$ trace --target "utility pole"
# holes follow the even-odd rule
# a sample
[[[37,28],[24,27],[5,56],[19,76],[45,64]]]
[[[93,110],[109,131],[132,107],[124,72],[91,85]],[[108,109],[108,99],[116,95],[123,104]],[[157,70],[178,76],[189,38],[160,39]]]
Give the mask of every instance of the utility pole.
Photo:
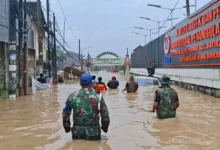
[[[63,51],[65,51],[65,34],[66,22],[66,18],[64,18],[64,22],[63,35]],[[62,65],[64,69],[64,58],[62,58]]]
[[[24,67],[23,73],[24,71],[24,77],[23,81],[24,85],[24,95],[27,95],[28,85],[27,80],[28,82],[28,78],[27,65],[27,57],[28,53],[27,42],[27,31],[28,33],[27,28],[27,5],[26,0],[24,0],[24,46],[23,51],[24,55],[23,59]]]
[[[81,71],[83,71],[83,66],[81,58],[81,53],[80,42],[80,38],[79,40],[79,60],[81,68]]]
[[[80,49],[80,38],[79,41],[79,62],[81,60],[80,55],[81,51],[80,53],[81,50]]]
[[[50,7],[49,0],[45,1],[47,2],[47,37],[48,51],[48,71],[49,79],[51,77],[51,73],[50,62]]]
[[[16,37],[16,23],[15,25],[16,20],[14,16],[16,14],[11,10],[15,10],[15,5],[13,4],[13,0],[10,0],[9,3],[9,23],[9,41],[10,41],[8,46],[8,50],[6,54],[7,56],[8,54],[8,62],[7,64],[6,62],[6,67],[8,71],[8,76],[9,78],[6,77],[6,81],[8,82],[8,98],[10,99],[14,99],[16,98],[17,90],[17,83],[18,79],[17,70],[17,65],[19,61],[18,56],[19,56],[17,52],[20,50],[17,48]],[[7,65],[8,64],[8,67]]]
[[[19,72],[18,70],[19,74],[18,76],[19,80],[19,96],[23,96],[24,95],[23,82],[23,62],[22,64],[23,60],[23,50],[22,45],[23,41],[22,43],[23,39],[23,0],[19,0],[19,14],[20,12],[19,19],[19,40],[18,45],[19,49],[18,54],[18,62],[19,66],[18,68]]]
[[[195,0],[195,11],[197,11],[197,0]]]
[[[65,23],[66,25],[65,21],[66,23],[66,18],[64,18],[64,22],[63,35],[63,46],[65,50],[65,25],[66,27]]]
[[[57,67],[56,52],[56,20],[54,12],[53,14],[53,26],[54,32],[53,30],[54,34],[53,32],[54,38],[53,36],[54,42],[53,43],[54,45],[53,48],[54,46],[53,51],[53,69],[54,71],[53,76],[53,80],[54,84],[57,84]]]
[[[39,45],[38,43],[39,49],[39,59],[40,73],[43,73],[43,46],[42,37],[43,39],[42,29],[43,27],[41,19],[42,19],[41,8],[41,1],[39,0],[37,0],[37,20],[38,24],[37,22],[39,28],[38,29],[38,33]],[[36,73],[35,71],[34,76]]]
[[[146,44],[146,36],[148,35],[144,35],[145,39],[145,46]]]
[[[189,0],[186,0],[186,10],[187,16],[190,16],[190,5]]]

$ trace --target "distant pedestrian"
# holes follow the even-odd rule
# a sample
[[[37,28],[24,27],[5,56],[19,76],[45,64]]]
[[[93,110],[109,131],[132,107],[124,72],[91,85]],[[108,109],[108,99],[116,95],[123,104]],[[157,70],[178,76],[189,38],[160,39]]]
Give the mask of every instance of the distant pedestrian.
[[[45,79],[43,74],[41,72],[40,76],[41,77],[37,79],[37,81],[43,84],[46,83],[46,79]]]
[[[130,76],[129,80],[126,84],[124,90],[123,88],[122,92],[127,91],[127,93],[134,93],[138,90],[138,86],[139,87],[137,82],[135,80],[134,82],[134,77],[132,76]]]
[[[96,85],[96,76],[94,74],[92,77],[92,82],[94,89]]]
[[[170,78],[167,76],[163,76],[161,80],[161,86],[155,93],[155,97],[154,101],[153,108],[152,112],[157,112],[157,116],[159,119],[172,118],[176,116],[176,109],[180,106],[177,92],[172,88],[169,85]]]
[[[102,81],[102,77],[99,77],[98,80],[97,84],[96,82],[95,90],[98,94],[99,93],[105,90],[107,90],[106,84],[103,82]]]
[[[119,83],[117,79],[116,80],[116,76],[112,76],[112,80],[109,81],[107,85],[110,89],[117,89],[119,85]]]
[[[77,139],[96,140],[100,140],[101,138],[101,129],[106,133],[108,132],[108,128],[110,123],[110,120],[107,106],[103,97],[95,92],[94,93],[92,82],[92,77],[90,74],[86,73],[80,77],[80,81],[81,89],[77,92],[72,93],[68,98],[65,104],[62,115],[63,117],[63,126],[65,130],[68,134],[72,129],[72,139]],[[71,129],[70,115],[71,117],[71,111],[73,111],[73,126]],[[101,125],[100,127],[99,119],[101,116]]]
[[[58,81],[59,83],[63,83],[64,81],[62,74],[61,74],[59,75],[58,76]]]

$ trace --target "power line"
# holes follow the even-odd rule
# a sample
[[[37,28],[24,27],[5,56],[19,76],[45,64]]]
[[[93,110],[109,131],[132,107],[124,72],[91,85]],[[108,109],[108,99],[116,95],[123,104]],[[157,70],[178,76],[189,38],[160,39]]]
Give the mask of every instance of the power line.
[[[76,40],[78,40],[78,39],[74,33],[72,29],[66,16],[64,11],[60,2],[60,0],[57,0],[60,7],[64,16],[69,27],[72,33]]]
[[[58,25],[56,21],[56,27],[57,27],[59,31],[56,32],[60,35],[61,38],[68,47],[70,47],[66,42],[63,37],[60,30]]]
[[[73,57],[72,56],[61,43],[56,37],[56,40],[58,43],[69,56],[74,60],[79,63],[81,63],[80,60],[77,60]],[[58,34],[60,34],[60,36],[64,42],[66,44],[67,44],[62,35],[61,33],[58,32]],[[59,27],[57,21],[56,24],[58,28],[59,31]],[[67,46],[68,46],[69,45],[67,45]]]
[[[66,16],[63,8],[60,2],[60,0],[57,0],[60,7],[62,11],[64,18],[65,18],[69,28],[70,28],[70,30],[76,40],[78,41],[78,39],[74,33],[72,28],[71,27],[71,26]],[[82,42],[82,43],[86,43],[84,42],[86,41]],[[88,45],[90,46],[89,43]]]
[[[172,11],[168,16],[166,20],[165,20],[161,26],[165,26],[164,25],[168,20],[170,17],[172,13]],[[173,9],[174,10],[178,4],[179,4],[180,0],[178,0]],[[159,31],[154,33],[159,33],[161,29],[160,27],[158,30]],[[152,38],[154,39],[156,36],[156,35]]]
[[[76,58],[72,57],[71,53],[70,55],[69,53],[66,49],[56,37],[56,40],[58,43],[70,57],[77,62],[80,63],[80,61],[75,59]],[[28,9],[34,13],[36,15],[38,15],[33,9],[27,6],[26,5],[27,9]],[[40,28],[38,25],[38,24],[35,25],[39,28]],[[45,37],[45,39],[48,39],[48,37]],[[59,27],[57,23],[58,28],[59,30]],[[2,25],[0,24],[0,26],[4,26]],[[61,38],[64,38],[61,36],[60,34]],[[64,40],[65,44],[68,44],[65,42]],[[4,27],[6,27],[5,25]]]
[[[8,26],[1,24],[0,25],[1,26],[7,28],[8,28]]]

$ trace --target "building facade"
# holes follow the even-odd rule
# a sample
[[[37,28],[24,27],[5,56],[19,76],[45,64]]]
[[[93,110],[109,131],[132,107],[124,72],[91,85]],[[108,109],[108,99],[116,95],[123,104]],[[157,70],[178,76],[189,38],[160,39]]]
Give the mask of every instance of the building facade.
[[[0,3],[0,95],[6,90],[7,86],[7,64],[7,50],[9,39],[9,0],[1,0]]]
[[[220,43],[220,20],[219,22],[220,14],[219,16],[220,8],[220,1],[212,0],[201,8],[192,14],[175,25],[162,35],[146,45],[142,47],[141,46],[137,47],[131,55],[132,67],[135,68],[149,68],[149,62],[154,62],[156,68],[211,68],[215,69],[220,67],[220,53],[219,49]]]
[[[17,0],[0,0],[0,96],[2,90],[7,91],[8,88],[8,92],[10,96],[10,92],[14,96],[19,86],[18,75],[19,77],[18,70],[18,54],[19,50],[18,45],[19,37],[18,39],[19,34],[18,30],[19,30],[18,26],[19,10],[19,4]],[[28,30],[27,34],[28,54],[27,62],[28,72],[29,79],[36,76],[36,73],[41,71],[43,67],[43,61],[46,61],[46,56],[44,56],[45,52],[45,31],[44,27],[46,23],[41,5],[40,0],[33,2],[27,2],[27,26]],[[22,41],[22,48],[24,48],[24,44]]]

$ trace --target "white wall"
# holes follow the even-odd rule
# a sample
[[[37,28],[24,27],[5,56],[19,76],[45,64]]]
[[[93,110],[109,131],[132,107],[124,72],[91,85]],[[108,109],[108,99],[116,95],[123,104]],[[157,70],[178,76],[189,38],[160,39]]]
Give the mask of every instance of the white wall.
[[[203,86],[220,89],[220,69],[163,69],[159,68],[155,70],[155,77],[160,77],[164,75],[168,75],[171,79],[171,80],[176,81],[193,84]]]
[[[154,77],[156,77],[160,78],[164,75],[168,75],[171,79],[171,80],[181,82],[197,85],[213,88],[220,89],[220,69],[168,69],[156,68],[155,71]],[[132,73],[140,75],[148,75],[147,70],[146,68],[131,68],[130,74],[131,73]]]
[[[38,29],[34,22],[32,22],[32,28],[34,32],[34,49],[36,50],[35,55],[36,53],[36,58],[35,56],[36,60],[39,60],[39,47],[38,34]]]

